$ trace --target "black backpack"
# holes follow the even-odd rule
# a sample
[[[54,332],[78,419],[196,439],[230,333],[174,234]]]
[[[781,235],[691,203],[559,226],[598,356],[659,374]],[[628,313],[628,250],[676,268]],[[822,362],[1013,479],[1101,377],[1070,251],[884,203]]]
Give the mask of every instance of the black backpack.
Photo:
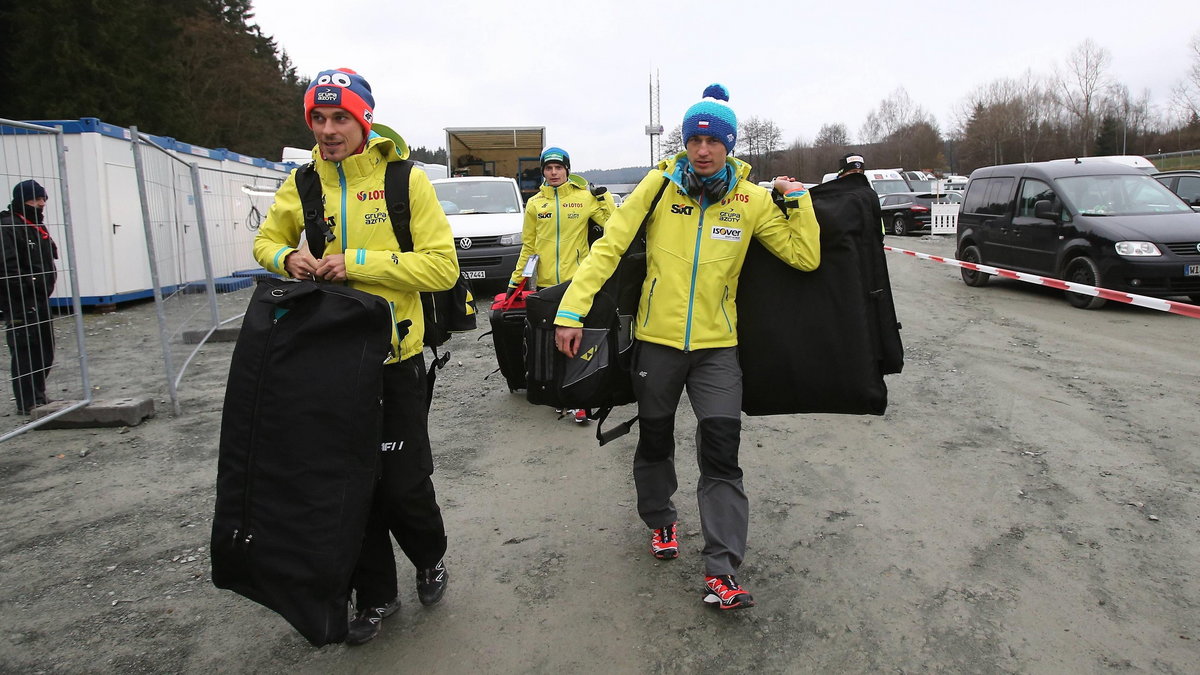
[[[597,420],[596,436],[601,446],[627,433],[637,419],[637,415],[606,433],[602,431],[603,424],[613,407],[634,402],[636,398],[632,385],[633,323],[646,273],[646,226],[670,180],[665,176],[634,238],[619,262],[618,267],[593,298],[592,306],[583,322],[583,339],[577,356],[569,359],[556,349],[554,319],[569,282],[542,289],[526,298],[526,370],[527,398],[531,403],[559,408],[581,408],[590,410],[590,418]]]
[[[431,401],[436,371],[448,362],[451,353],[445,352],[439,357],[437,347],[443,345],[453,333],[474,331],[476,327],[476,314],[469,280],[460,275],[455,285],[448,290],[420,293],[423,309],[424,327],[423,344],[431,349],[434,358],[429,367],[427,406]],[[401,251],[414,251],[411,230],[411,212],[409,206],[409,178],[413,165],[408,159],[396,162],[388,162],[385,171],[384,187],[389,219]],[[326,243],[334,238],[332,230],[323,217],[324,209],[321,186],[314,164],[310,162],[296,171],[296,185],[301,201],[305,225],[305,234],[314,257],[321,257]]]

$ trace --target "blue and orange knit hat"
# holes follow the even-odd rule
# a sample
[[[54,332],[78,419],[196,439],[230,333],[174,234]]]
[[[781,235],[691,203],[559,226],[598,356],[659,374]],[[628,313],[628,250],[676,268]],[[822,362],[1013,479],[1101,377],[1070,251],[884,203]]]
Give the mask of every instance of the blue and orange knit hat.
[[[702,100],[688,108],[685,114],[681,130],[685,147],[691,137],[699,135],[711,136],[723,142],[728,153],[732,153],[737,138],[737,117],[728,104],[729,92],[723,85],[715,83],[705,88]]]
[[[366,135],[372,128],[374,100],[370,85],[364,78],[353,70],[346,68],[321,71],[306,90],[304,100],[305,117],[307,125],[312,128],[311,113],[314,107],[328,106],[342,108],[352,115],[362,126]]]

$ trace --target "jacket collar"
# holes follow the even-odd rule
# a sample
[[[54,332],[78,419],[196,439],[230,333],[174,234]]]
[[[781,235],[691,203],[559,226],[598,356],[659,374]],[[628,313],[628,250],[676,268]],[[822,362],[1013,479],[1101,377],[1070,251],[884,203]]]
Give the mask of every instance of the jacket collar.
[[[671,158],[660,161],[657,168],[661,171],[686,194],[686,183],[683,176],[690,166],[685,150]],[[749,164],[734,157],[726,157],[726,167],[730,169],[731,179],[726,191],[726,195],[733,192],[738,182],[748,178],[751,168]]]
[[[540,194],[548,198],[554,197],[556,190],[565,190],[569,192],[574,189],[578,189],[587,190],[587,180],[581,176],[574,174],[570,174],[565,182],[557,188],[551,187],[543,181],[539,189]]]
[[[401,138],[399,144],[387,137],[371,132],[363,151],[353,155],[340,162],[332,162],[321,158],[319,146],[314,147],[312,153],[314,164],[323,181],[335,184],[339,183],[343,174],[347,185],[355,183],[374,174],[377,167],[384,162],[405,159],[409,156],[408,148]]]

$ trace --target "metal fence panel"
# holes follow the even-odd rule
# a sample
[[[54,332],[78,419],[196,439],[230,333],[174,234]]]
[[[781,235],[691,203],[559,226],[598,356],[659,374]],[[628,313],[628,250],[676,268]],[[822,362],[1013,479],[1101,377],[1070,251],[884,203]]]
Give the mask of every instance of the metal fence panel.
[[[159,145],[151,138],[131,129],[150,269],[159,324],[167,391],[175,414],[181,413],[179,389],[188,365],[216,330],[242,316],[255,276],[261,273],[251,254],[253,235],[284,177],[277,171],[258,171],[239,163],[227,169],[222,161],[181,156]]]

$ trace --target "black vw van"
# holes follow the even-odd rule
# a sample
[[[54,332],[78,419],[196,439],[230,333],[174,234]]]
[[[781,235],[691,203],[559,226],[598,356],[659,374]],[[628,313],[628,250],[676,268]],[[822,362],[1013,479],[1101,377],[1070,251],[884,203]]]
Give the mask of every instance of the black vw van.
[[[1193,302],[1200,302],[1200,214],[1144,171],[1117,163],[1055,161],[980,168],[971,173],[958,221],[957,254],[959,260],[1045,276],[1108,289],[1156,297],[1186,296]],[[1067,300],[1076,307],[1091,309],[1104,305],[1104,298],[1066,291]],[[990,274],[961,269],[963,281],[972,287],[987,284]]]

